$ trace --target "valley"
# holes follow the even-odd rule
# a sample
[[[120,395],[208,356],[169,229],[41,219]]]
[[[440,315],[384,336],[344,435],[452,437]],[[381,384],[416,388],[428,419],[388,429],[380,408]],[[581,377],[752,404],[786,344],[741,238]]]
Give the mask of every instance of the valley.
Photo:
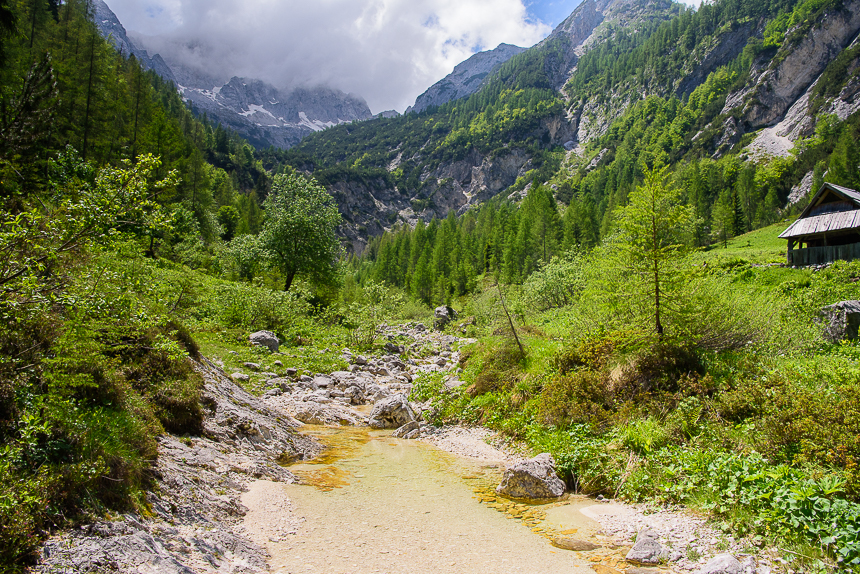
[[[205,45],[130,34],[102,0],[0,0],[0,485],[0,572],[517,572],[541,568],[584,573],[796,574],[860,571],[860,360],[852,302],[860,299],[860,262],[839,260],[792,267],[783,235],[819,189],[860,190],[860,0],[713,0],[695,8],[668,0],[585,0],[531,48],[465,37],[472,55],[419,95],[409,110],[373,114],[364,97],[322,84],[276,86],[187,56]],[[812,206],[823,212],[857,209],[847,200]],[[422,34],[444,29],[441,18],[420,20]],[[828,247],[857,239],[827,233]]]

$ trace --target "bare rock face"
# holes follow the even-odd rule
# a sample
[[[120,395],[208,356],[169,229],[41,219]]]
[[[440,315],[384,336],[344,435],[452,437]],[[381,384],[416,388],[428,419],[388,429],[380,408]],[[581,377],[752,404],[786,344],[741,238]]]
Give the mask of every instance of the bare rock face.
[[[729,95],[723,114],[743,104],[743,118],[752,130],[770,125],[781,119],[792,105],[822,73],[827,66],[855,37],[860,29],[860,0],[844,2],[842,9],[833,11],[824,17],[819,26],[813,26],[808,35],[792,45],[789,40],[773,61],[777,62],[761,72],[752,88],[745,88],[740,92]]]
[[[856,300],[851,300],[840,302],[823,308],[820,312],[825,328],[824,333],[824,338],[831,342],[837,342],[843,340],[852,340],[857,339],[860,328],[860,301]]]
[[[542,499],[558,498],[565,493],[565,484],[555,473],[555,463],[550,454],[543,453],[529,460],[523,461],[511,467],[506,470],[501,484],[497,487],[496,492],[507,497],[535,500]]]
[[[369,425],[374,428],[381,429],[397,429],[408,423],[415,421],[416,417],[405,395],[397,394],[383,399],[376,403],[369,418]]]
[[[251,334],[249,338],[252,345],[259,345],[268,348],[273,353],[278,352],[280,343],[276,335],[269,331],[258,331]]]
[[[492,71],[515,55],[526,49],[507,44],[501,44],[495,49],[477,53],[455,67],[453,72],[432,86],[417,98],[415,104],[405,112],[421,112],[429,107],[441,105],[451,101],[467,97],[477,92],[483,85],[484,80]]]
[[[249,540],[241,528],[241,518],[247,511],[238,500],[247,483],[256,477],[277,482],[296,482],[297,478],[277,462],[313,457],[323,449],[312,440],[297,434],[294,429],[300,424],[282,413],[269,409],[263,401],[243,390],[210,363],[204,362],[194,367],[205,379],[204,405],[208,408],[202,436],[187,438],[168,436],[159,438],[158,460],[152,471],[158,483],[146,496],[153,516],[145,518],[132,514],[91,524],[49,539],[43,546],[39,563],[33,570],[40,573],[153,572],[172,574],[192,574],[198,572],[241,572],[248,574],[268,572],[266,550]]]

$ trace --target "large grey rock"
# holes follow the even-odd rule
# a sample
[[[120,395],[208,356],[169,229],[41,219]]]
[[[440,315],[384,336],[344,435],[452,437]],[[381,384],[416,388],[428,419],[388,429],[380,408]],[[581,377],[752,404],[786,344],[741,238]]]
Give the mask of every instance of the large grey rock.
[[[658,540],[658,536],[653,530],[645,529],[638,533],[635,545],[626,556],[626,560],[637,563],[646,564],[655,564],[659,563],[664,553],[664,549]]]
[[[435,317],[434,326],[437,330],[441,330],[454,319],[456,318],[456,313],[451,307],[444,305],[436,308],[434,313]]]
[[[375,404],[369,418],[369,425],[374,428],[383,429],[397,429],[408,423],[416,420],[414,413],[405,395],[399,394],[382,399]]]
[[[334,404],[321,404],[315,401],[307,401],[299,404],[296,408],[294,416],[297,420],[307,424],[327,426],[359,426],[364,424],[364,419],[357,413],[346,407]]]
[[[278,352],[280,343],[276,335],[269,331],[259,331],[251,334],[249,337],[251,344],[262,346],[268,348],[273,353]]]
[[[496,489],[497,493],[514,498],[529,499],[542,499],[557,498],[563,495],[565,491],[565,484],[556,476],[554,459],[548,454],[544,453],[533,458],[516,464],[505,471],[502,482]]]
[[[397,438],[405,438],[409,434],[414,431],[420,428],[420,424],[416,421],[412,421],[402,426],[392,433],[392,437]]]
[[[824,325],[824,338],[832,342],[837,342],[843,340],[850,340],[857,339],[858,335],[858,327],[860,327],[860,301],[856,300],[840,301],[835,304],[822,308],[820,312]]]
[[[704,566],[697,571],[697,574],[740,574],[742,569],[741,565],[735,557],[729,554],[721,554],[714,557]]]

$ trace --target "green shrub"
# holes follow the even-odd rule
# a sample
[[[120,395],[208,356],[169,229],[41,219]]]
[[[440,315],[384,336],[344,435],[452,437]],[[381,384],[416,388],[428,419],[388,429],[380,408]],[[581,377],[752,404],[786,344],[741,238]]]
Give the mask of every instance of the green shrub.
[[[521,376],[523,364],[523,357],[517,344],[511,339],[504,338],[495,343],[481,343],[474,353],[475,357],[470,360],[479,360],[480,366],[470,366],[470,370],[475,371],[474,382],[467,392],[474,397],[490,392],[510,389]]]

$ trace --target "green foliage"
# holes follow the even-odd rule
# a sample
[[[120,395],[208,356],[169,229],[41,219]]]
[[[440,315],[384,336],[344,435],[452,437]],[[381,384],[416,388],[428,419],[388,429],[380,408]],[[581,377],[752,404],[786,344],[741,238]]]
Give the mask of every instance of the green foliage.
[[[271,191],[264,204],[267,218],[259,237],[261,249],[269,261],[284,277],[284,291],[288,291],[298,273],[305,275],[316,283],[329,284],[336,279],[336,260],[339,254],[340,244],[335,232],[341,218],[336,206],[326,191],[316,183],[296,174],[282,174],[276,177]]]
[[[567,306],[576,302],[580,293],[585,286],[585,276],[583,268],[586,260],[584,256],[575,252],[570,252],[562,257],[555,257],[542,267],[530,275],[523,285],[523,299],[533,308],[540,311]]]
[[[654,329],[658,336],[662,337],[664,330],[662,318],[670,313],[677,297],[680,272],[680,263],[685,250],[684,234],[688,233],[693,219],[692,209],[680,204],[678,190],[665,185],[666,169],[647,172],[645,184],[631,193],[628,205],[619,209],[616,220],[619,234],[611,244],[611,256],[627,278],[625,290],[613,292],[616,297],[628,298],[632,306],[637,298],[653,302]]]

